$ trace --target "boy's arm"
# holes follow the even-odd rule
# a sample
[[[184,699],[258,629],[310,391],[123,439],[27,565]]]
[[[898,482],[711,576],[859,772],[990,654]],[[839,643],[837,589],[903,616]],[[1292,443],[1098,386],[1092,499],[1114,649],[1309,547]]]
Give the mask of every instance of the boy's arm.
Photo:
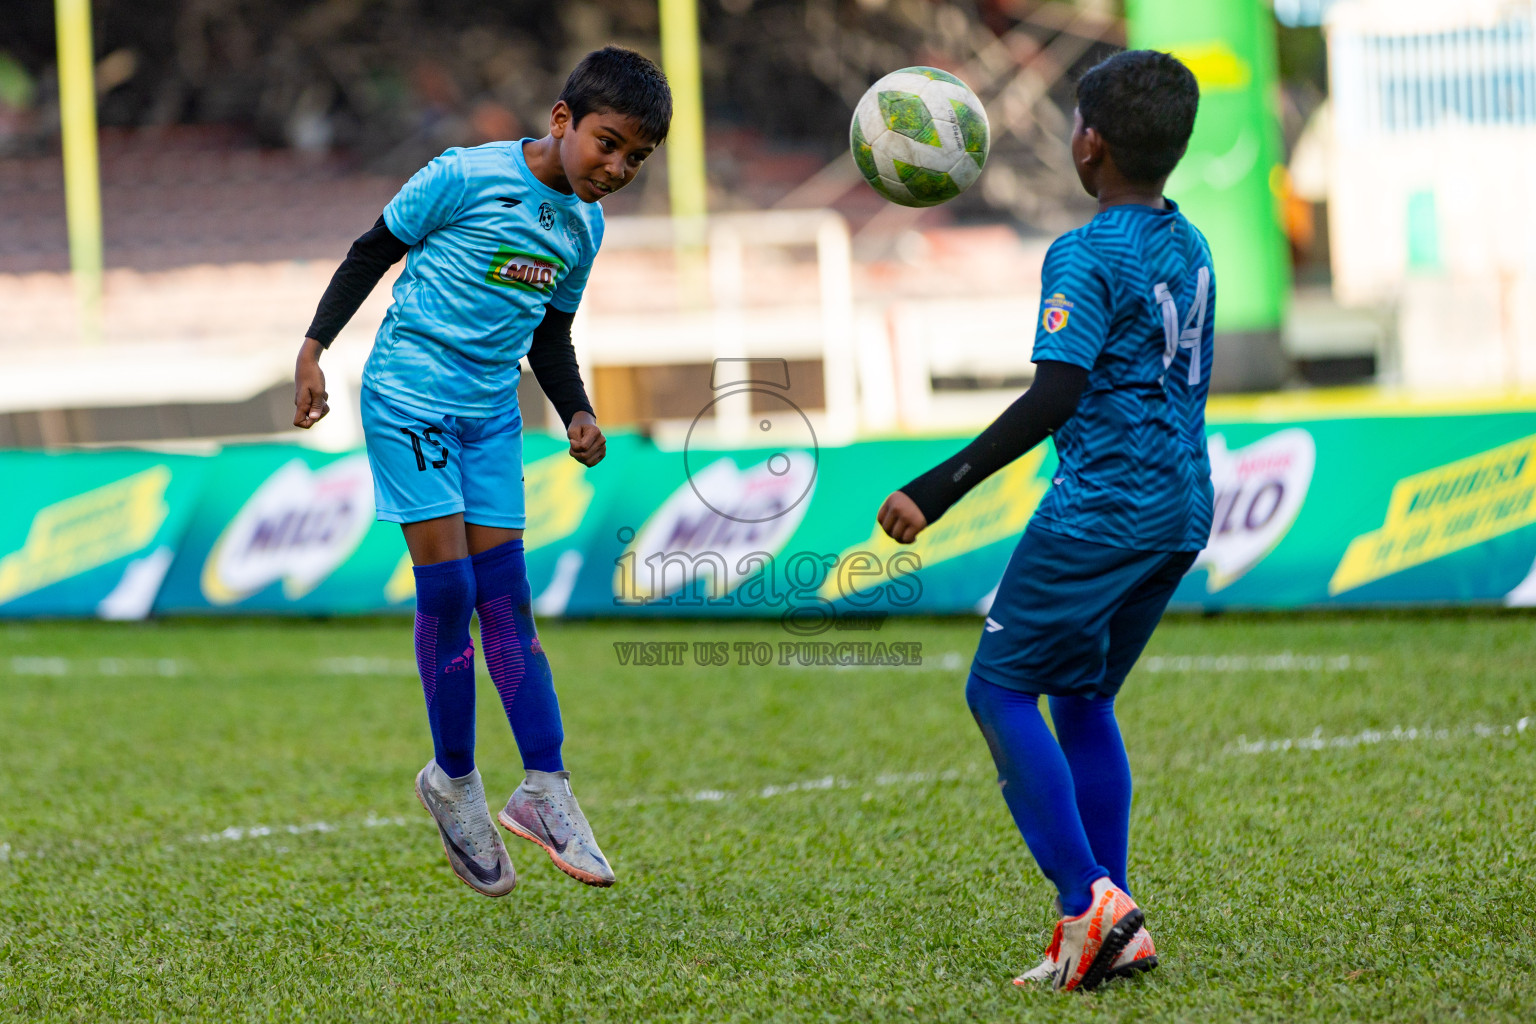
[[[408,253],[410,246],[392,233],[381,216],[370,230],[356,240],[331,280],[319,303],[314,319],[305,336],[314,339],[326,349],[390,267]]]
[[[551,306],[546,306],[544,318],[534,331],[527,359],[541,388],[554,406],[566,428],[571,445],[570,455],[588,467],[596,465],[606,455],[606,440],[596,424],[595,414],[584,389],[571,338],[571,328],[575,314]]]
[[[1087,381],[1088,371],[1078,365],[1050,360],[1039,361],[1034,384],[968,446],[889,496],[876,517],[885,532],[900,543],[910,543],[922,529],[933,522],[983,480],[1033,448],[1067,422],[1074,413]]]
[[[1038,368],[1034,385],[961,453],[890,495],[876,517],[887,534],[901,543],[908,543],[980,481],[1030,449],[1070,419],[1106,341],[1114,306],[1114,291],[1103,260],[1081,232],[1071,232],[1051,244],[1042,267],[1041,316],[1037,322],[1032,357]]]
[[[564,425],[569,427],[577,413],[584,411],[595,418],[595,413],[586,393],[577,362],[571,335],[574,314],[548,306],[542,321],[533,332],[531,345],[526,357],[541,388],[554,406]]]
[[[296,361],[294,426],[308,429],[329,412],[323,372],[319,366],[319,356],[356,311],[389,267],[407,253],[410,247],[392,234],[381,216],[372,229],[356,240],[323,294]]]

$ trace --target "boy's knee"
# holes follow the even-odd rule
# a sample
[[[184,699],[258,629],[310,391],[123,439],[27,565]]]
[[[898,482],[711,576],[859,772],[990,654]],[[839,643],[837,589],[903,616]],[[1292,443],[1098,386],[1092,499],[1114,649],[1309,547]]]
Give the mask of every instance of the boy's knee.
[[[996,718],[1009,698],[1027,699],[1027,695],[1020,694],[984,680],[973,672],[968,678],[965,691],[968,705],[978,721],[984,725]]]
[[[965,695],[968,706],[975,717],[979,720],[983,717],[983,708],[986,704],[984,689],[991,685],[980,679],[976,674],[972,673],[968,677],[965,688]]]

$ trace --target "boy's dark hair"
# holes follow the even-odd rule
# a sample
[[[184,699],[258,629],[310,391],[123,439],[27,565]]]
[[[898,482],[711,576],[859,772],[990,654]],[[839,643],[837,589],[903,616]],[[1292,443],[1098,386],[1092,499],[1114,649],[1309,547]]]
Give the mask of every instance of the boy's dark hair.
[[[1095,128],[1108,144],[1116,166],[1129,180],[1139,183],[1157,182],[1168,176],[1185,153],[1194,124],[1199,98],[1198,84],[1193,73],[1171,54],[1150,50],[1134,50],[1121,52],[1092,67],[1080,80],[1077,87],[1078,107],[1085,127]]]
[[[672,99],[667,79],[655,63],[639,53],[625,48],[610,45],[586,55],[571,72],[558,98],[570,107],[573,127],[587,114],[605,111],[635,118],[645,136],[658,144],[666,138],[672,114]]]

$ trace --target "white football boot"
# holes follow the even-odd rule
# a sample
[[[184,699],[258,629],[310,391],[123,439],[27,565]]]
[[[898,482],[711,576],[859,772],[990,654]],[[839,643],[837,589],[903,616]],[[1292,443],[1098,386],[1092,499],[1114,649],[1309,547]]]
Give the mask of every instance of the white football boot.
[[[1092,886],[1093,902],[1088,912],[1072,917],[1063,917],[1058,921],[1050,947],[1039,965],[1015,979],[1016,985],[1048,981],[1059,991],[1091,990],[1109,978],[1149,969],[1156,965],[1155,950],[1143,926],[1144,916],[1129,895],[1115,887],[1106,876]]]
[[[497,817],[500,823],[511,832],[542,847],[561,871],[588,885],[604,887],[614,884],[615,875],[599,847],[571,789],[568,771],[548,772],[528,770],[526,776]]]
[[[516,875],[505,847],[490,817],[479,769],[460,779],[450,779],[433,759],[418,773],[415,782],[416,795],[437,824],[445,853],[454,872],[469,887],[487,896],[499,897],[508,894],[516,885]]]
[[[1107,976],[1108,979],[1128,977],[1140,972],[1148,971],[1158,966],[1158,958],[1154,944],[1147,929],[1143,925],[1116,958]],[[1040,964],[1014,979],[1014,984],[1020,986],[1052,980],[1056,973],[1061,937],[1061,927],[1058,921],[1051,944]]]

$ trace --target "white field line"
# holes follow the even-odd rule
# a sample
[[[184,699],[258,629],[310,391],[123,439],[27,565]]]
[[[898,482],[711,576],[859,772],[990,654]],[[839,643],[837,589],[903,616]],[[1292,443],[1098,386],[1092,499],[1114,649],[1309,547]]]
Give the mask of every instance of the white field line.
[[[594,806],[604,806],[628,808],[651,804],[674,803],[714,803],[723,801],[765,799],[796,793],[920,784],[932,782],[952,782],[979,771],[973,764],[966,772],[954,769],[936,772],[887,773],[865,782],[833,776],[769,785],[746,791],[706,789],[684,794],[622,798],[614,801],[594,802]],[[274,836],[324,833],[390,826],[431,825],[431,820],[425,816],[401,817],[382,817],[371,814],[360,822],[333,823],[324,821],[282,825],[232,826],[220,831],[191,837],[190,841],[206,843],[240,841]]]
[[[150,676],[173,677],[185,674],[191,668],[187,663],[173,658],[136,658],[110,657],[75,659],[53,656],[17,656],[0,663],[8,666],[9,673],[14,675],[59,677],[72,676]]]
[[[1512,724],[1496,725],[1477,723],[1450,728],[1396,726],[1389,730],[1363,730],[1359,733],[1325,736],[1320,726],[1307,736],[1253,741],[1242,735],[1222,749],[1224,754],[1254,754],[1335,750],[1390,743],[1463,740],[1536,735],[1536,716],[1524,716]],[[863,799],[873,799],[873,788],[955,781],[982,773],[981,765],[971,764],[964,771],[956,769],[881,774],[864,782],[833,775],[766,786],[748,790],[703,789],[681,794],[640,796],[593,802],[595,806],[627,808],[656,804],[687,804],[770,799],[785,795],[839,790],[864,789]],[[235,842],[285,835],[322,834],[376,828],[431,824],[428,817],[379,816],[371,811],[363,820],[335,823],[323,821],[276,825],[231,826],[220,831],[188,837],[189,842],[212,843]],[[0,863],[28,858],[28,853],[0,840]]]
[[[1152,655],[1139,660],[1138,669],[1152,673],[1330,672],[1365,671],[1375,666],[1372,658],[1358,655],[1302,655],[1288,651],[1267,655]],[[58,656],[15,656],[0,662],[12,675],[56,677],[75,676],[150,676],[173,677],[187,674],[193,666],[176,658],[136,658],[122,657],[70,658]],[[389,676],[417,674],[416,662],[407,659],[360,655],[323,658],[315,664],[320,674]],[[814,671],[959,671],[968,664],[968,654],[950,651],[926,656],[920,665],[805,665],[793,660],[775,667]]]
[[[1310,752],[1370,746],[1385,743],[1428,742],[1519,736],[1530,730],[1536,734],[1536,717],[1526,716],[1512,724],[1492,725],[1477,723],[1450,728],[1395,726],[1389,730],[1363,730],[1359,733],[1325,736],[1321,727],[1316,728],[1311,735],[1290,738],[1249,740],[1246,736],[1240,736],[1224,748],[1224,753],[1248,754],[1281,753],[1292,751]]]
[[[320,673],[330,675],[373,675],[382,676],[405,675],[416,675],[419,669],[413,660],[383,657],[351,656],[325,658],[318,662],[317,667]]]
[[[1374,659],[1358,655],[1300,655],[1284,650],[1278,654],[1264,655],[1155,655],[1142,658],[1137,664],[1137,669],[1152,673],[1197,673],[1286,672],[1338,672],[1365,671],[1374,667]]]

